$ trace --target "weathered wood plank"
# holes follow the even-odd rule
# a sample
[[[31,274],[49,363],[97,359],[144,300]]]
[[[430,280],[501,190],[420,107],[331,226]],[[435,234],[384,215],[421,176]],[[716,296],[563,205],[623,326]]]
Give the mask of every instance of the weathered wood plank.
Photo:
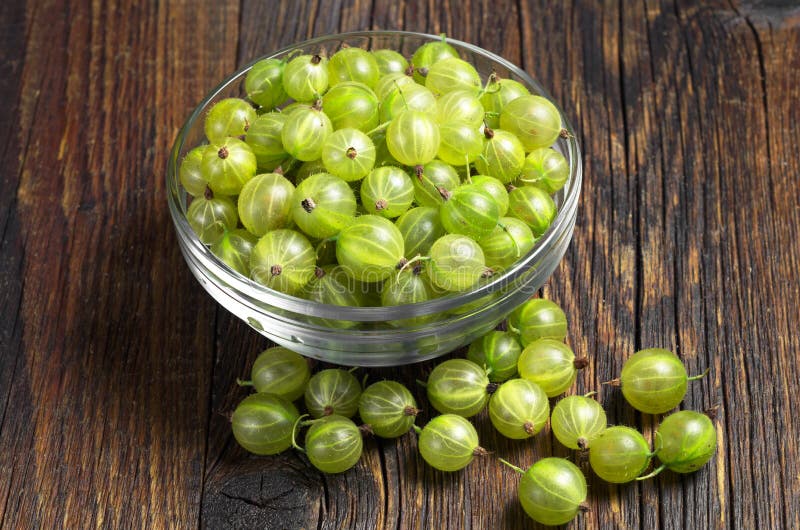
[[[215,307],[196,287],[176,247],[164,199],[164,163],[179,124],[211,85],[233,66],[233,56],[205,41],[219,42],[238,27],[236,6],[159,5],[118,5],[102,2],[34,2],[27,5],[24,49],[11,47],[25,58],[21,71],[21,103],[13,107],[17,126],[2,129],[16,136],[22,162],[17,193],[6,189],[18,203],[11,211],[24,244],[22,273],[24,288],[18,324],[22,337],[19,349],[2,360],[20,363],[10,387],[9,412],[0,430],[4,494],[11,489],[2,517],[2,527],[181,527],[197,525],[204,458],[212,329],[207,326]],[[210,17],[197,19],[198,8]],[[3,244],[16,244],[12,235]]]

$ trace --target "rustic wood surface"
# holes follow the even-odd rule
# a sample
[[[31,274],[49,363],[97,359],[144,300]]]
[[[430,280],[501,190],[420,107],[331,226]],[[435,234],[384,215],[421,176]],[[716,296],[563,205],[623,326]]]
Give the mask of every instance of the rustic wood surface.
[[[396,441],[368,440],[362,462],[343,476],[323,476],[293,451],[273,458],[254,458],[235,447],[225,415],[245,393],[233,383],[267,343],[211,300],[197,284],[182,260],[166,207],[164,177],[166,156],[180,125],[207,91],[240,64],[282,46],[316,35],[369,28],[440,32],[475,43],[522,65],[552,91],[579,131],[584,157],[585,181],[573,244],[543,293],[563,305],[571,322],[569,344],[592,359],[573,391],[599,390],[612,422],[638,426],[650,437],[657,422],[626,407],[618,392],[599,384],[617,375],[624,360],[640,347],[661,346],[677,350],[693,373],[712,367],[707,379],[692,384],[683,406],[694,410],[718,406],[719,452],[706,468],[688,477],[666,473],[647,483],[609,487],[588,470],[591,508],[571,528],[800,528],[800,425],[793,400],[800,396],[800,230],[800,10],[793,1],[580,1],[431,0],[207,1],[146,2],[21,0],[0,3],[0,470],[0,528],[455,528],[534,528],[515,500],[517,476],[488,457],[455,474],[438,473],[420,461],[413,434]],[[523,467],[548,454],[570,455],[546,432],[526,443],[499,438],[482,415],[476,421],[483,446]],[[402,378],[427,405],[414,380],[431,367],[431,363],[402,369]]]

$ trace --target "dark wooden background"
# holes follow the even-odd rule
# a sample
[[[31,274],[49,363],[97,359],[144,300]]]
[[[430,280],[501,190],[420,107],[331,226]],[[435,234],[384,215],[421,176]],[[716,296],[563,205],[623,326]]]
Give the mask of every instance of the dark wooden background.
[[[632,412],[617,392],[598,385],[617,375],[625,358],[641,347],[660,346],[677,350],[693,373],[712,367],[706,380],[692,384],[683,407],[697,409],[718,406],[719,452],[706,468],[689,477],[667,473],[646,483],[612,487],[589,475],[591,509],[573,528],[800,528],[800,466],[798,433],[800,290],[800,129],[800,8],[792,1],[503,1],[214,1],[149,2],[19,0],[0,2],[0,524],[2,528],[426,528],[534,528],[515,500],[517,477],[490,458],[476,461],[463,473],[434,472],[416,456],[414,435],[395,441],[368,440],[362,461],[341,476],[322,476],[294,452],[271,458],[251,458],[235,446],[224,416],[244,394],[233,382],[267,343],[213,302],[192,278],[180,255],[166,207],[164,173],[167,153],[180,125],[207,91],[244,61],[307,37],[364,28],[397,28],[446,34],[478,44],[521,65],[548,87],[575,124],[584,153],[585,180],[574,241],[543,293],[562,304],[571,322],[569,343],[593,361],[577,381],[575,392],[599,390],[612,422],[638,426],[650,437],[655,419]],[[548,454],[568,455],[547,432],[528,442],[509,442],[494,434],[485,416],[476,419],[484,447],[524,467]],[[402,369],[407,384],[430,368],[430,364]]]

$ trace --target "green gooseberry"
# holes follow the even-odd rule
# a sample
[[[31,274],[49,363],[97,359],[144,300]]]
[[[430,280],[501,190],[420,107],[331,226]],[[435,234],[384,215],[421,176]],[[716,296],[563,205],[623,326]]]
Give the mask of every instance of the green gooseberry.
[[[496,272],[504,271],[516,263],[532,249],[536,241],[529,227],[521,220],[510,217],[501,217],[493,230],[482,238],[477,241],[484,254],[486,265]]]
[[[511,439],[525,439],[531,437],[539,432],[547,422],[550,410],[547,396],[543,390],[536,384],[524,379],[511,379],[501,384],[491,396],[488,407],[490,420],[495,428],[504,436]]]
[[[279,229],[268,232],[261,238],[252,250],[250,268],[252,277],[256,282],[278,291],[293,295],[298,294],[314,275],[315,262],[316,258],[314,250],[308,240],[301,234],[293,230],[285,229]]]
[[[423,429],[415,428],[419,435],[418,448],[424,460],[435,469],[451,472],[460,470],[467,466],[476,456],[484,456],[489,453],[479,445],[478,435],[473,425],[463,417],[453,414],[445,414],[432,418]]]
[[[182,185],[189,195],[196,197],[202,196],[204,194],[208,184],[206,179],[203,175],[201,165],[204,152],[208,146],[206,145],[200,145],[190,150],[186,155],[182,161],[179,168],[179,179]]]
[[[291,402],[277,395],[266,393],[256,393],[248,396],[238,404],[231,418],[233,435],[236,440],[243,448],[252,453],[260,455],[273,455],[288,449],[292,444],[294,428],[300,417],[299,413]]]
[[[223,143],[226,137],[237,137],[245,134],[250,126],[256,119],[257,113],[251,104],[241,98],[227,98],[219,101],[212,106],[205,118],[204,127],[206,136],[211,143]]]
[[[480,246],[472,239],[466,236],[455,234],[448,234],[435,241],[431,248],[427,263],[427,271],[434,286],[445,291],[460,292],[471,288],[479,282],[486,272],[485,259]]]
[[[696,471],[708,462],[716,452],[717,446],[717,439],[716,430],[711,419],[705,414],[689,410],[684,410],[672,414],[663,419],[655,434],[656,455],[662,464],[651,475],[655,475],[665,467],[678,473],[690,473]]]
[[[446,231],[452,234],[459,234],[467,236],[474,240],[478,240],[487,235],[496,227],[500,216],[499,208],[497,203],[492,196],[481,187],[474,184],[466,184],[458,187],[446,197],[445,201],[440,207],[440,215],[442,224]]]
[[[211,247],[211,251],[227,265],[240,274],[246,277],[250,277],[250,261],[253,248],[257,242],[258,238],[249,232],[243,229],[238,229],[231,231],[227,231],[223,234],[222,238]]]
[[[204,151],[200,169],[208,182],[208,186],[216,194],[230,196],[238,195],[246,182],[255,176],[257,167],[255,155],[247,144],[237,138],[229,137],[223,139],[218,143],[213,144]]]
[[[408,61],[397,51],[389,49],[380,49],[371,51],[376,61],[380,75],[384,77],[387,75],[395,73],[405,73],[409,66]]]
[[[297,102],[312,102],[322,96],[329,86],[329,77],[327,65],[327,59],[319,55],[302,55],[294,58],[285,66],[282,81],[286,93]]]
[[[575,464],[563,458],[547,457],[538,461],[526,471],[519,468],[502,459],[501,462],[523,475],[518,488],[518,496],[525,512],[534,520],[542,524],[552,526],[563,525],[573,520],[580,511],[586,509],[587,484],[582,472]]]
[[[501,331],[493,331],[471,342],[467,352],[467,359],[478,365],[484,367],[491,382],[503,382],[514,376],[517,372],[517,365],[522,349],[519,343],[513,334]]]
[[[255,360],[252,368],[250,381],[237,381],[241,386],[253,386],[256,392],[273,394],[289,401],[294,401],[304,394],[306,385],[310,378],[310,370],[307,360],[299,354],[284,347],[276,346],[264,350]]]
[[[485,127],[484,132],[486,139],[482,155],[475,161],[475,166],[479,173],[497,178],[504,184],[508,184],[518,177],[521,172],[525,159],[525,152],[523,146],[515,135],[507,131]]]
[[[346,273],[355,279],[367,283],[382,282],[403,265],[404,255],[404,246],[402,234],[390,220],[374,215],[360,215],[339,233],[336,246],[336,254],[338,262]]]
[[[545,338],[563,341],[567,335],[567,320],[564,311],[554,302],[540,298],[532,298],[513,311],[508,318],[509,329],[518,334],[521,343],[525,346],[538,339]]]
[[[616,483],[627,483],[638,478],[650,463],[652,455],[649,445],[640,432],[632,428],[621,426],[613,426],[606,429],[593,439],[589,451],[589,462],[593,470],[599,477],[607,482]]]
[[[508,196],[508,192],[503,184],[496,178],[486,175],[475,175],[470,177],[471,184],[476,186],[482,189],[490,195],[494,199],[498,206],[500,213],[500,217],[505,216],[508,210],[509,201]]]
[[[548,397],[554,397],[566,391],[572,385],[576,378],[578,370],[588,365],[586,358],[576,358],[572,350],[565,344],[553,339],[539,339],[527,345],[521,354],[518,363],[518,371],[521,377],[529,380],[537,384],[544,390]]]
[[[458,54],[456,50],[446,42],[446,37],[443,33],[441,40],[429,42],[419,47],[412,56],[411,63],[414,70],[413,74],[414,79],[417,83],[424,84],[429,69],[432,65],[441,60],[452,57],[458,58]]]
[[[319,372],[310,378],[304,394],[306,407],[310,415],[315,418],[335,414],[349,418],[355,415],[358,409],[359,398],[361,393],[361,385],[352,373],[343,369],[327,369]]]
[[[686,395],[688,381],[699,379],[705,376],[708,371],[696,376],[688,377],[685,367],[677,355],[670,351],[659,348],[650,348],[638,352],[633,355],[625,362],[619,379],[610,383],[621,386],[624,397],[635,409],[648,414],[660,414],[668,411],[678,406]]]
[[[261,237],[269,231],[280,228],[287,228],[290,224],[292,219],[291,214],[292,199],[295,187],[289,180],[279,173],[269,173],[255,176],[244,185],[238,198],[237,207],[239,218],[246,229],[255,236]]]
[[[288,99],[288,95],[283,87],[282,81],[285,62],[275,58],[269,58],[257,62],[252,66],[245,79],[244,85],[249,99],[264,109],[270,110],[283,104]]]
[[[420,255],[427,255],[435,241],[445,234],[445,230],[441,223],[438,209],[433,207],[421,207],[409,209],[397,219],[395,224],[400,231],[404,240],[405,254],[411,258]]]
[[[540,148],[532,151],[527,155],[518,182],[538,187],[550,194],[554,193],[563,188],[569,177],[569,164],[562,154],[551,148]]]
[[[311,107],[302,107],[289,113],[281,132],[281,138],[284,147],[288,154],[301,161],[313,161],[321,158],[326,141],[333,131],[333,126],[330,120],[322,110],[321,99]]]
[[[318,173],[308,177],[299,184],[293,193],[291,201],[291,217],[300,229],[311,237],[317,239],[322,239],[335,236],[354,219],[356,212],[356,198],[348,183],[341,179],[327,173]]]
[[[516,135],[522,143],[526,151],[530,152],[535,149],[550,146],[555,142],[562,130],[561,116],[557,108],[545,97],[533,95],[525,95],[512,100],[504,106],[500,115],[500,127]]]
[[[551,419],[551,428],[556,438],[565,446],[572,449],[579,449],[583,450],[589,448],[592,440],[607,428],[607,419],[606,414],[601,405],[588,394],[584,396],[568,396],[560,400],[553,409]]]
[[[456,170],[450,165],[439,160],[433,160],[423,166],[422,171],[417,171],[413,180],[415,191],[415,201],[420,206],[439,207],[445,200],[446,196],[460,185],[460,179]]]
[[[427,396],[432,406],[442,414],[456,414],[465,418],[473,416],[483,410],[489,400],[490,393],[497,385],[491,384],[485,370],[475,363],[466,359],[451,359],[441,363],[434,368],[427,381]]]
[[[329,118],[335,130],[346,128],[354,128],[366,133],[378,126],[379,122],[379,99],[370,87],[358,82],[343,82],[332,87],[322,98],[323,111]]]
[[[328,62],[329,83],[332,88],[339,83],[348,82],[360,82],[371,88],[377,83],[380,73],[375,56],[371,53],[363,49],[356,47],[347,47],[339,50],[333,54]]]
[[[515,188],[509,193],[509,215],[522,220],[530,227],[534,235],[538,238],[547,231],[557,214],[557,207],[553,200],[547,192],[537,187],[527,185]]]
[[[269,112],[257,117],[248,130],[245,136],[245,142],[251,149],[256,159],[257,167],[263,171],[270,172],[276,169],[289,155],[283,145],[281,134],[287,118],[287,113],[279,112]]]
[[[417,415],[420,411],[412,394],[404,385],[394,381],[380,381],[365,388],[360,397],[358,410],[360,418],[371,430],[374,434],[382,438],[396,438],[408,432],[414,424]]]
[[[216,196],[208,187],[204,196],[194,198],[188,208],[186,214],[187,221],[202,242],[207,245],[212,245],[220,241],[226,232],[235,229],[238,222],[238,217],[235,204],[228,197]]]
[[[341,473],[350,469],[358,462],[363,451],[363,444],[362,433],[352,420],[335,414],[308,422],[310,426],[305,437],[305,451],[309,460],[314,467],[323,472],[332,474]]]
[[[500,127],[500,114],[503,108],[510,102],[519,97],[530,94],[529,90],[522,84],[512,79],[498,79],[496,75],[491,75],[489,81],[487,88],[483,93],[480,100],[486,112],[485,122],[491,128],[495,129]]]

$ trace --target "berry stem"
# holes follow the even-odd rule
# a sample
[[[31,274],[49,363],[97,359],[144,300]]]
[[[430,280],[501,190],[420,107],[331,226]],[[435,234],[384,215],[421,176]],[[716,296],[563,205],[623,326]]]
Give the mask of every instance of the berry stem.
[[[417,435],[421,434],[422,433],[422,429],[418,426],[416,425],[412,425],[412,427]]]
[[[237,378],[237,380],[236,381],[238,386],[253,386],[253,382],[248,380],[244,380]]]
[[[636,478],[637,481],[640,481],[648,479],[656,476],[657,475],[666,468],[666,464],[662,464],[662,465],[655,469],[650,473],[646,475],[642,476]]]
[[[588,393],[583,395],[584,398],[586,398],[590,397],[594,395],[596,395],[599,393],[596,391],[592,391]]]
[[[497,225],[507,233],[511,239],[514,246],[515,252],[515,258],[519,258],[521,254],[520,248],[513,234],[509,231],[507,226],[499,221]]]
[[[305,454],[305,450],[296,443],[296,434],[298,427],[307,423],[305,422],[301,423],[301,420],[310,415],[306,414],[302,414],[304,415],[299,416],[293,425],[292,432],[292,446],[297,450]]]
[[[619,378],[616,378],[602,383],[600,384],[608,385],[616,387],[620,387],[621,383]]]
[[[508,321],[506,322],[507,331],[508,331],[516,335],[521,335],[521,331],[515,327]]]
[[[701,379],[705,377],[710,371],[710,367],[709,367],[700,374],[693,376],[687,378],[687,381],[692,381]]]
[[[498,457],[498,459],[500,462],[514,470],[520,474],[524,474],[525,472],[524,470],[512,464],[506,460],[502,458]]]
[[[403,414],[407,416],[417,416],[421,411],[422,410],[415,407],[410,406],[406,406],[403,411]]]
[[[427,388],[427,382],[422,381],[418,379],[415,379],[416,383],[424,388]]]
[[[371,137],[374,134],[388,127],[391,122],[391,120],[382,124],[367,132],[366,135]]]

